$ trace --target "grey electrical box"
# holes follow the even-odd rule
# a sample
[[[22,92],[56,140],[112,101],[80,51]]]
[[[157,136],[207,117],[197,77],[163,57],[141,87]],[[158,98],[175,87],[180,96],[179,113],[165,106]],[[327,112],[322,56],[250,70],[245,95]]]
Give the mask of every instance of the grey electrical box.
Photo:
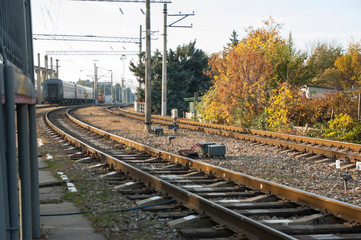
[[[209,145],[208,148],[208,155],[213,156],[225,156],[226,152],[225,145]]]
[[[210,145],[214,145],[217,143],[211,142],[201,142],[203,143],[198,143],[199,146],[201,150],[202,154],[208,154],[208,146]]]
[[[163,135],[163,128],[158,126],[153,126],[152,129],[153,134],[159,135],[157,136]]]

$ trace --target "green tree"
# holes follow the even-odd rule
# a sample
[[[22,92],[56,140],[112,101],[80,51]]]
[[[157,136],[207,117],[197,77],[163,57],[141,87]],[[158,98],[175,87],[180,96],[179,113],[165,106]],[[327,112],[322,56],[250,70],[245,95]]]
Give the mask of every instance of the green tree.
[[[233,31],[230,38],[229,39],[230,43],[227,44],[229,48],[230,47],[234,47],[239,43],[238,34],[234,29]]]
[[[311,56],[307,59],[304,74],[305,78],[307,78],[307,83],[308,83],[320,86],[331,87],[340,87],[340,73],[334,66],[335,62],[342,54],[342,47],[333,44],[329,44],[325,42],[318,42],[315,46],[311,51]]]
[[[81,80],[79,79],[77,83],[75,84],[77,84],[88,87],[93,87],[93,82],[92,82],[89,80]]]
[[[187,108],[187,103],[182,99],[184,98],[193,96],[196,91],[202,96],[209,88],[211,84],[210,78],[203,74],[208,68],[208,57],[203,51],[195,47],[196,41],[180,46],[175,50],[170,49],[167,58],[167,113],[169,114],[171,109],[176,108],[181,112]],[[152,74],[151,75],[152,101],[152,112],[159,115],[161,108],[161,100],[162,62],[162,54],[157,50],[153,55],[151,61]],[[130,66],[130,70],[144,84],[145,69],[144,66],[144,57],[143,53],[141,63],[131,61]],[[141,102],[144,97],[144,89],[138,89],[137,92]]]

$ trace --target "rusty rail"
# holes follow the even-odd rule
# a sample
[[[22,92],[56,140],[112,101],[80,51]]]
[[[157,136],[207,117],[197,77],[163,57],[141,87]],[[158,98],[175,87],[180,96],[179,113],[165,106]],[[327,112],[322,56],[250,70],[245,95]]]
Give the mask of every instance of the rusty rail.
[[[334,159],[341,159],[354,161],[361,161],[361,155],[354,155],[343,152],[319,148],[311,145],[315,145],[324,146],[332,148],[340,148],[347,149],[358,152],[361,152],[361,144],[359,144],[322,139],[279,133],[228,126],[215,124],[197,122],[184,119],[177,119],[180,128],[198,131],[203,131],[209,133],[221,135],[240,139],[244,140],[255,141],[272,145],[296,150],[301,152],[305,152],[322,155]],[[156,115],[152,115],[152,122],[154,123],[166,125],[170,124],[173,120],[169,117],[160,116]],[[139,120],[144,120],[144,114],[126,110],[119,108],[118,110],[123,114],[130,116]],[[120,114],[108,108],[108,111],[116,114]]]
[[[116,135],[109,133],[80,121],[69,115],[70,119],[82,126],[94,132],[112,139],[117,142],[123,143],[129,146],[131,146],[141,151],[145,151],[156,157],[160,157],[167,160],[187,166],[193,169],[218,176],[224,179],[228,179],[246,187],[259,190],[264,193],[271,193],[281,198],[290,200],[301,205],[307,205],[322,212],[328,212],[347,220],[361,222],[361,207],[349,204],[332,199],[289,187],[274,183],[261,179],[230,170],[215,166],[202,162],[171,153],[150,147]],[[123,165],[120,160],[115,159],[119,165]],[[161,183],[159,187],[163,187]]]
[[[166,193],[185,206],[190,209],[194,209],[199,213],[205,213],[217,222],[224,225],[231,230],[237,233],[245,234],[250,239],[296,239],[283,233],[226,208],[181,188],[176,186],[136,168],[124,162],[94,148],[59,129],[55,125],[51,123],[48,116],[54,110],[46,114],[45,121],[57,132],[74,145],[90,153],[96,153],[102,162],[106,162],[116,169],[128,172],[131,176],[147,185],[151,185],[161,192]],[[67,114],[70,119],[79,125],[100,135],[105,136],[117,142],[122,143],[135,148],[141,151],[146,151],[155,157],[159,157],[198,169],[208,169],[208,173],[212,172],[213,166],[211,165],[199,162],[157,149],[120,137],[84,123]],[[229,176],[237,173],[229,171]]]

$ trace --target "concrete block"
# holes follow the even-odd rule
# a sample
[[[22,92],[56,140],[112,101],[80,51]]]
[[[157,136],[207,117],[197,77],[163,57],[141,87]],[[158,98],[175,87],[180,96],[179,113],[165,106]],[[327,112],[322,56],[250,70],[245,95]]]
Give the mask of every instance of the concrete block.
[[[141,200],[140,200],[136,202],[138,206],[143,206],[150,205],[162,202],[165,202],[165,199],[159,196],[156,196],[149,198]]]
[[[201,228],[208,227],[212,226],[212,223],[209,218],[201,218],[198,216],[194,215],[190,215],[185,217],[169,221],[168,223],[167,221],[167,225],[172,228],[178,228],[176,229],[183,228]]]
[[[120,190],[130,190],[142,188],[144,186],[143,183],[128,182],[123,184],[113,187],[115,188],[113,189]]]

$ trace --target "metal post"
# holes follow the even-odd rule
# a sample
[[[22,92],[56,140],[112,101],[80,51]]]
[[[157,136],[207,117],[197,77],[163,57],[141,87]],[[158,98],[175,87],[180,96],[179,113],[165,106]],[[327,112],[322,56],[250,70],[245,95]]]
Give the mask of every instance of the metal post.
[[[117,100],[118,98],[118,103],[122,102],[120,100],[121,89],[120,91],[120,83],[117,85],[119,85],[118,88],[118,96]]]
[[[122,83],[122,103],[126,103],[127,99],[126,101],[126,92],[125,88],[126,90],[125,83],[125,63],[126,55],[123,54],[120,59],[123,61],[123,68]]]
[[[145,58],[146,62],[145,67],[145,130],[149,132],[151,131],[151,41],[150,36],[151,38],[150,25],[150,0],[145,0],[146,6],[146,54]]]
[[[113,103],[113,73],[111,70],[111,103]]]
[[[30,171],[30,160],[29,139],[28,114],[27,109],[28,111],[27,105],[21,104],[17,106],[17,118],[18,140],[19,169],[19,174],[21,185],[21,198],[22,220],[22,231],[24,239],[32,239],[32,213],[31,206],[32,208],[31,199]]]
[[[94,63],[94,92],[95,104],[98,104],[98,92],[97,85],[98,83],[97,80],[98,82],[97,77],[97,70],[96,63]]]
[[[48,74],[48,56],[47,55],[43,56],[45,57],[45,74],[44,81],[47,80],[49,75]]]
[[[141,65],[141,61],[142,45],[142,25],[140,25],[140,31],[139,46],[139,66]],[[139,77],[139,88],[141,88],[141,82]]]
[[[128,92],[126,87],[125,90],[125,102],[127,105],[129,101],[127,100],[129,100],[128,97]]]
[[[194,105],[194,118],[196,118],[197,114],[196,105],[197,107],[198,101],[198,92],[195,92],[194,95],[194,100],[195,98]]]
[[[50,78],[54,78],[53,62],[53,57],[51,57],[50,60],[50,73],[49,74]]]
[[[38,58],[37,75],[37,100],[39,104],[42,102],[42,98],[41,94],[42,96],[41,89],[41,72],[40,68],[41,70],[40,63],[40,53],[38,53]]]
[[[163,40],[163,54],[162,75],[162,95],[161,110],[161,114],[162,116],[166,116],[167,114],[167,4],[164,4],[164,11],[163,9],[164,17],[164,24],[163,29],[164,33]]]
[[[58,80],[59,76],[59,67],[58,63],[59,61],[60,60],[56,59],[56,73],[55,78],[57,78]]]
[[[7,173],[6,169],[7,169],[5,153],[6,152],[5,129],[6,129],[3,112],[4,107],[3,106],[2,100],[0,100],[0,194],[0,208],[0,212],[4,213],[0,215],[0,239],[8,239],[6,235],[7,235],[6,229],[9,228],[9,215],[8,198],[7,177]],[[0,92],[2,92],[2,87],[0,83]]]
[[[37,146],[37,142],[36,119],[36,105],[28,105],[29,121],[29,131],[30,153],[30,169],[31,177],[30,181],[31,185],[31,199],[32,221],[32,230],[33,238],[40,238],[41,234],[40,227],[40,211],[39,190],[38,157]]]
[[[10,224],[10,232],[11,240],[15,240],[19,238],[19,220],[18,213],[19,215],[18,200],[19,202],[18,193],[17,170],[16,149],[16,142],[15,119],[15,103],[14,80],[15,78],[13,70],[10,67],[4,66],[5,92],[6,131],[7,152],[6,153],[7,164],[8,184],[9,204]]]
[[[361,102],[361,93],[358,94],[358,100],[357,98],[358,102],[357,117],[357,122],[360,122],[360,116]]]

